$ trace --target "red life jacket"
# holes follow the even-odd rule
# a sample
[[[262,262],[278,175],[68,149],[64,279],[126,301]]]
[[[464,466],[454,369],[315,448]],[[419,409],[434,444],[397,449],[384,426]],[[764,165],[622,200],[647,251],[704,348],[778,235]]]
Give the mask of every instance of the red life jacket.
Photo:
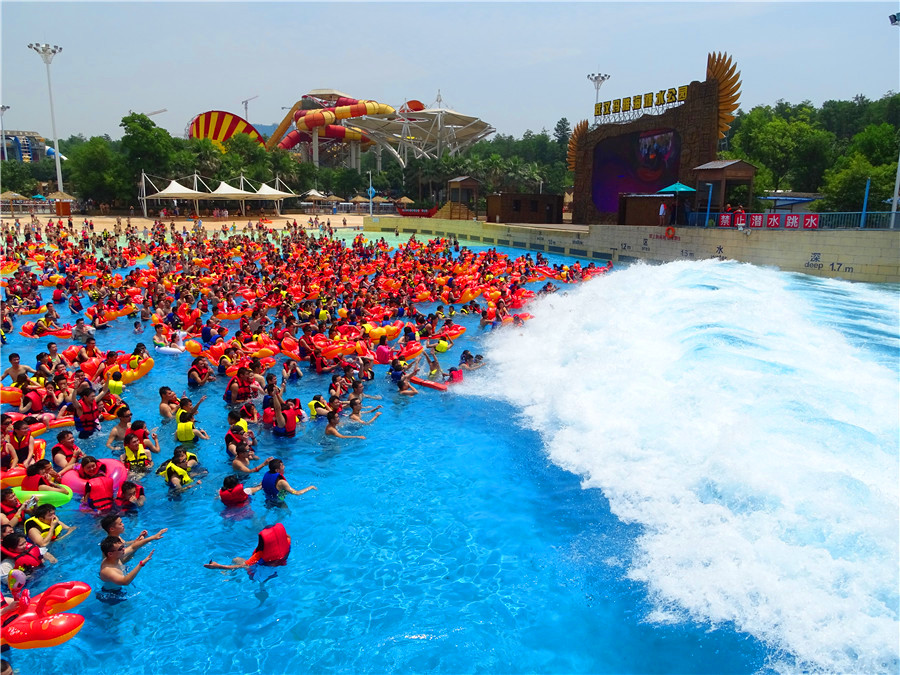
[[[21,502],[16,498],[16,505],[12,506],[5,503],[0,503],[0,509],[2,509],[2,513],[9,519],[13,518],[21,506]]]
[[[123,510],[130,510],[136,508],[135,504],[129,500],[124,498],[122,486],[120,486],[118,493],[115,499],[116,506]],[[144,489],[142,485],[136,483],[135,498],[138,499],[144,495]]]
[[[97,477],[106,476],[107,472],[107,468],[105,464],[102,463],[98,463],[97,473],[92,476],[85,475],[82,468],[80,464],[77,472],[79,477],[87,481],[89,481]]]
[[[31,401],[31,413],[39,413],[43,411],[43,398],[37,391],[31,391],[24,395]]]
[[[252,396],[252,389],[249,383],[247,383],[234,376],[229,381],[226,386],[226,390],[222,399],[229,403],[238,403],[250,399]],[[236,382],[238,385],[238,389],[236,395],[232,395],[231,385]]]
[[[40,474],[36,474],[34,475],[26,475],[21,484],[21,488],[23,491],[34,492],[39,491],[41,485],[51,485],[53,484]]]
[[[28,429],[24,437],[18,438],[13,432],[9,437],[9,442],[16,451],[19,456],[20,461],[24,458],[19,451],[27,448],[31,439],[31,433]]]
[[[82,410],[81,415],[75,417],[75,426],[78,431],[93,432],[97,427],[97,420],[100,414],[100,409],[95,399],[91,404],[89,408],[82,399],[80,403]]]
[[[249,495],[244,492],[243,484],[239,484],[230,490],[220,489],[219,494],[221,500],[226,507],[236,507],[245,505],[249,500]]]
[[[240,443],[245,442],[237,437],[230,429],[225,436],[225,440],[226,448],[227,450],[228,445],[232,444],[236,446]]]
[[[259,533],[259,542],[256,551],[261,553],[261,557],[263,561],[270,565],[284,565],[290,552],[290,543],[284,527],[280,522],[274,525],[264,529]]]
[[[99,511],[103,511],[111,509],[114,505],[113,486],[112,478],[102,475],[86,481],[85,486],[84,500],[90,508]]]
[[[71,460],[73,456],[75,451],[78,450],[78,446],[74,446],[71,450],[67,448],[60,443],[56,443],[51,449],[50,455],[51,459],[55,457],[57,453],[62,453],[65,457],[67,463]]]
[[[133,434],[137,437],[142,445],[149,435],[148,429],[144,428],[137,430],[129,428],[129,433]]]
[[[12,559],[14,567],[14,569],[29,568],[36,568],[42,565],[43,559],[38,547],[29,543],[28,548],[22,552],[12,551],[4,547],[0,547],[0,551],[4,559]]]

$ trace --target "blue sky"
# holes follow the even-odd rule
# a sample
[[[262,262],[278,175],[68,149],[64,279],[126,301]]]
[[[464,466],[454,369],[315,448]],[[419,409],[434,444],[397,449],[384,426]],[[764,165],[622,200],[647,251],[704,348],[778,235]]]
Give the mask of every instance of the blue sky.
[[[310,89],[327,87],[397,106],[410,97],[432,104],[439,88],[446,106],[482,118],[504,133],[520,135],[527,129],[552,128],[561,116],[573,123],[591,116],[595,91],[585,75],[599,71],[612,75],[601,91],[601,100],[704,80],[706,56],[709,51],[728,51],[743,72],[742,107],[808,99],[815,103],[863,94],[873,99],[900,87],[900,28],[890,26],[887,15],[900,10],[897,2],[791,3],[375,3],[18,3],[2,1],[2,103],[11,107],[3,119],[5,129],[28,129],[51,135],[45,71],[42,61],[25,46],[35,40],[64,46],[51,67],[59,136],[74,134],[120,136],[119,121],[130,110],[145,112],[168,108],[153,120],[179,136],[193,116],[206,110],[221,109],[242,114],[242,99],[258,95],[249,105],[251,122],[266,124],[281,120],[281,106],[290,106]]]

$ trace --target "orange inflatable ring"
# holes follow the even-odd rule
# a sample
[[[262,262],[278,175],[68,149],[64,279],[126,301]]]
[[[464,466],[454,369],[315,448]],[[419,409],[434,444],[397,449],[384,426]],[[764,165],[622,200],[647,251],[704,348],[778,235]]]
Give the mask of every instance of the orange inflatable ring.
[[[675,235],[676,231],[675,228],[670,226],[666,229],[665,234],[666,238],[669,239],[673,239]]]

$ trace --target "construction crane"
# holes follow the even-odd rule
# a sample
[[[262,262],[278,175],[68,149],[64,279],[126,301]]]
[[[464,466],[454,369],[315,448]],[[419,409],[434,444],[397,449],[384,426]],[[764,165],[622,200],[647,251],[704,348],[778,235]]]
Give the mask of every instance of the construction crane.
[[[242,101],[242,106],[243,104],[245,114],[244,119],[249,122],[248,111],[248,103],[254,99],[258,98],[258,94],[251,97]]]

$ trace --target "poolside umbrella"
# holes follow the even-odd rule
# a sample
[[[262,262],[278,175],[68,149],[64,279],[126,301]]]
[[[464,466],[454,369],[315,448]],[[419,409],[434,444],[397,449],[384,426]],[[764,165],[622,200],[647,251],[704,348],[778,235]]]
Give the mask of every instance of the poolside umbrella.
[[[351,199],[350,202],[355,204],[359,204],[364,202],[368,202],[368,198],[364,197],[360,195],[357,195]]]
[[[314,189],[312,189],[306,193],[303,197],[310,201],[324,201],[327,199],[326,196]]]
[[[406,205],[414,203],[414,200],[413,200],[406,196],[404,196],[397,200],[396,199],[396,203]]]
[[[10,203],[10,209],[11,215],[14,215],[14,209],[13,200],[24,200],[26,197],[16,192],[8,191],[0,194],[0,200],[8,200]]]
[[[331,195],[327,197],[326,196],[325,201],[332,202],[342,202],[343,198],[333,195]]]
[[[42,195],[38,194],[34,195],[32,195],[31,199],[36,200],[43,200],[47,199]]]
[[[77,199],[65,192],[57,191],[50,194],[47,198],[51,200],[64,201],[74,201]]]
[[[680,182],[677,182],[667,187],[659,190],[657,194],[668,193],[675,193],[676,195],[674,219],[677,224],[677,215],[678,201],[677,197],[678,193],[696,192],[696,190]]]
[[[388,201],[390,201],[383,197],[380,196],[376,196],[372,199],[373,203],[384,203]]]

